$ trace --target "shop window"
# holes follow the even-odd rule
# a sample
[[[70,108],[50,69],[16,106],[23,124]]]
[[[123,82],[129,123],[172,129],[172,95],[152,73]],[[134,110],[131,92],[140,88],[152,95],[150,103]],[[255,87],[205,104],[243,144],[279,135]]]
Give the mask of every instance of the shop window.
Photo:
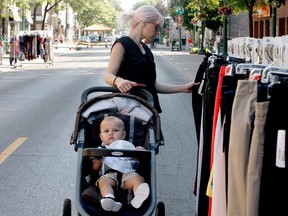
[[[286,34],[288,34],[288,17],[286,20]]]
[[[262,21],[260,21],[260,33],[259,31],[260,35],[259,34],[260,38],[263,38],[264,34],[264,22]]]
[[[282,36],[285,35],[285,18],[280,18],[279,20],[278,35],[278,36]]]
[[[266,37],[270,36],[270,20],[265,20],[265,35]]]
[[[259,32],[258,21],[255,21],[254,24],[254,38],[259,38],[259,34],[258,36]]]

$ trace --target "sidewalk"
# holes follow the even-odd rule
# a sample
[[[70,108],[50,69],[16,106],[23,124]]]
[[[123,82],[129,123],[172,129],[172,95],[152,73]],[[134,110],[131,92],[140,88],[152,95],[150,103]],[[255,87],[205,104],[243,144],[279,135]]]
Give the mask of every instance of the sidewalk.
[[[4,54],[2,57],[2,64],[0,64],[0,72],[10,71],[10,70],[14,69],[14,66],[13,65],[11,66],[10,67],[9,54]]]
[[[11,54],[4,54],[2,57],[2,64],[0,64],[0,72],[8,72],[12,70],[18,69],[22,67],[26,67],[30,65],[28,64],[33,65],[30,63],[33,62],[34,67],[36,63],[37,64],[40,64],[45,63],[43,59],[39,58],[31,60],[32,61],[30,62],[27,60],[20,62],[18,59],[16,64],[14,64],[14,60],[12,67],[10,64],[10,59],[9,61],[10,55]],[[57,46],[58,47],[53,49],[54,55],[55,57],[63,55],[68,52],[70,52],[75,51],[74,46],[74,44],[70,43],[62,43],[64,44],[60,44]],[[48,62],[47,64],[49,64]]]

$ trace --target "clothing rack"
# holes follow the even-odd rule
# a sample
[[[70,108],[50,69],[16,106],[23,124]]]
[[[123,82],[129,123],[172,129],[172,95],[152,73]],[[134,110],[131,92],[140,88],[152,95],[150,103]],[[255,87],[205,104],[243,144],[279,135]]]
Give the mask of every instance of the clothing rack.
[[[282,142],[284,142],[284,151],[287,145],[288,117],[288,106],[283,102],[288,96],[288,68],[238,61],[234,59],[229,63],[228,58],[223,61],[216,61],[222,57],[207,55],[199,67],[194,82],[200,82],[203,87],[201,94],[197,91],[193,91],[192,98],[192,104],[197,135],[198,146],[197,165],[194,192],[196,199],[196,216],[220,216],[242,215],[251,216],[280,215],[287,214],[285,199],[281,198],[281,194],[285,193],[288,189],[287,183],[288,179],[287,153],[276,146],[280,143],[278,133],[282,133]],[[225,74],[226,70],[231,64],[235,65],[235,73]],[[246,76],[257,70],[257,76]],[[276,155],[281,151],[281,157]]]
[[[17,35],[17,41],[19,44],[19,56],[15,55],[14,56],[19,58],[19,66],[22,66],[22,62],[28,59],[29,62],[39,58],[43,59],[43,63],[44,63],[46,68],[47,67],[54,64],[53,63],[54,58],[53,47],[53,35],[51,30],[28,30],[30,31],[23,30],[25,31],[20,31]],[[36,36],[36,40],[34,37],[28,44],[27,43],[27,41],[20,41],[21,37],[22,38],[27,36],[29,37],[32,36]],[[15,60],[14,63],[14,67],[17,67],[15,63]],[[41,39],[41,41],[39,41],[38,35]],[[30,46],[29,47],[25,47],[26,45]],[[20,48],[20,44],[21,42],[21,46]],[[32,54],[33,52],[33,56],[32,58]]]

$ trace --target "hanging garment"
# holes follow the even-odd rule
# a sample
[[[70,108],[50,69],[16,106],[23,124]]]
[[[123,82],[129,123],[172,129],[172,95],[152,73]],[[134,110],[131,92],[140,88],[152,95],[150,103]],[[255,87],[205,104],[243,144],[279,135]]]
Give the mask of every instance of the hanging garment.
[[[200,89],[201,93],[200,95],[199,91],[200,85],[198,85],[192,88],[192,106],[194,117],[195,126],[196,130],[197,140],[199,144],[200,131],[201,119],[202,105],[203,95],[202,97],[202,92]],[[205,56],[198,69],[194,80],[194,83],[201,83],[203,80],[203,85],[204,83],[204,77],[205,71],[209,64],[208,59],[211,55],[212,54],[207,53]]]
[[[210,68],[206,69],[205,74],[206,75],[205,80],[203,100],[203,120],[202,118],[203,126],[203,136],[200,138],[203,139],[202,158],[199,157],[198,160],[201,160],[201,166],[197,171],[200,176],[197,180],[197,190],[198,202],[199,202],[197,207],[199,216],[203,215],[207,216],[209,203],[209,198],[206,194],[207,184],[209,180],[210,172],[210,157],[211,147],[212,125],[213,114],[217,84],[219,72],[221,66],[215,66],[214,68]]]
[[[231,124],[229,141],[228,164],[228,183],[227,200],[228,204],[227,211],[228,215],[231,216],[235,215],[240,216],[245,215],[246,209],[246,199],[247,177],[247,172],[249,153],[250,144],[252,133],[252,126],[255,113],[255,106],[257,95],[257,81],[239,80],[237,86],[235,97],[233,103],[231,119]]]
[[[215,147],[218,154],[218,147],[220,139],[222,121],[221,123],[221,113],[220,111],[221,97],[222,81],[225,74],[226,65],[225,67],[224,65],[220,67],[220,70],[218,80],[216,93],[215,98],[214,111],[212,127],[211,145],[210,162],[210,170],[211,168],[210,175],[211,181],[213,182],[212,184],[208,184],[207,190],[208,194],[206,195],[210,197],[209,202],[208,216],[209,215],[211,215],[212,208],[213,196],[212,197],[213,191],[212,193],[213,190],[215,195],[216,195],[214,189],[215,187],[214,176],[213,176],[215,172],[212,169],[219,168],[218,163],[218,155],[216,155],[216,167],[214,164],[215,151]],[[216,187],[220,186],[216,184]],[[216,190],[218,190],[217,187]]]
[[[258,216],[259,203],[260,189],[260,185],[262,169],[264,150],[264,139],[265,133],[264,128],[269,105],[269,101],[265,102],[257,102],[255,105],[255,117],[254,126],[250,149],[248,162],[247,179],[247,195],[246,204],[247,208],[246,212],[246,216]]]
[[[288,191],[288,167],[287,161],[288,155],[287,146],[288,114],[288,104],[283,102],[288,99],[288,93],[287,80],[282,84],[274,84],[270,91],[269,90],[271,96],[264,130],[265,130],[264,152],[262,174],[261,178],[259,212],[259,216],[274,215],[287,215],[287,200],[285,197]]]

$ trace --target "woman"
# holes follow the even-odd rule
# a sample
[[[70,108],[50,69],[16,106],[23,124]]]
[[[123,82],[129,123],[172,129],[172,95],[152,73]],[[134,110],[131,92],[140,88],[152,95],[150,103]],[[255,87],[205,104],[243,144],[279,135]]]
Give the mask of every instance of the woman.
[[[220,32],[217,32],[215,38],[214,45],[215,53],[218,54],[219,54],[220,48],[221,37]]]
[[[161,110],[157,93],[169,94],[170,93],[178,93],[183,92],[188,93],[192,93],[192,88],[195,84],[192,82],[182,85],[173,85],[158,83],[156,79],[156,68],[153,55],[146,43],[151,43],[154,37],[158,35],[160,28],[163,24],[164,20],[163,16],[152,6],[145,5],[133,11],[124,13],[120,18],[120,23],[122,28],[128,21],[130,25],[130,30],[129,34],[116,40],[112,47],[111,51],[110,60],[105,75],[105,82],[110,85],[117,87],[120,92],[129,92],[132,87],[139,86],[139,84],[147,90],[153,95],[155,108],[160,114]]]
[[[9,61],[11,66],[13,65],[13,60],[14,62],[14,66],[17,62],[17,60],[19,52],[19,47],[18,42],[15,37],[12,37],[10,41],[10,56],[9,60],[11,61]]]

